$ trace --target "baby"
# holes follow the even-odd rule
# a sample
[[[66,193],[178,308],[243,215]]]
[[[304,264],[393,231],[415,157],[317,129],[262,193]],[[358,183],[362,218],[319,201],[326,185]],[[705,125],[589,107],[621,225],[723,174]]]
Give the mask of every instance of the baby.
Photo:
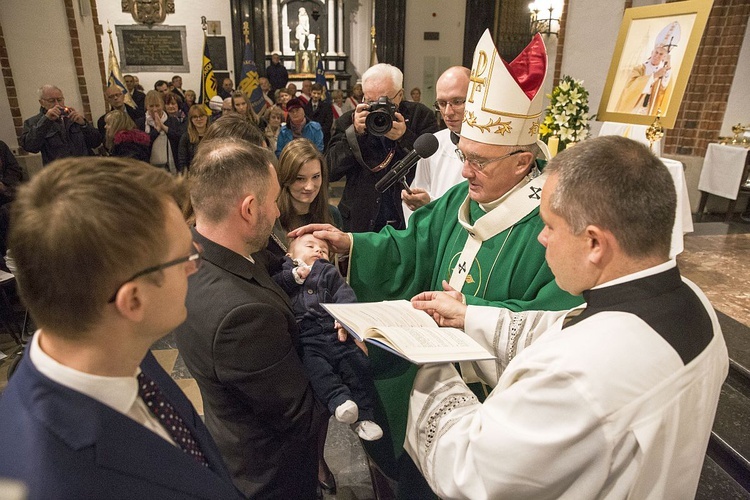
[[[375,402],[375,390],[368,358],[349,336],[345,342],[339,341],[333,319],[320,304],[325,303],[350,303],[356,301],[355,293],[340,274],[335,266],[329,262],[329,248],[327,242],[308,233],[291,241],[282,269],[272,277],[290,297],[295,317],[300,329],[300,339],[303,351],[303,364],[316,396],[325,403],[337,420],[352,425],[353,430],[364,440],[373,441],[382,437],[382,428],[372,420]]]

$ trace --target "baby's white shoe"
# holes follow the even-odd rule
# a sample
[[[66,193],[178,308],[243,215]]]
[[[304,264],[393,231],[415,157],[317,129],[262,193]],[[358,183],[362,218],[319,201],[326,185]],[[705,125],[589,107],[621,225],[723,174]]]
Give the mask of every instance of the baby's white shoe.
[[[347,400],[336,408],[335,413],[335,417],[338,421],[343,423],[352,424],[357,421],[358,417],[358,407],[356,403],[351,400]]]
[[[373,421],[365,420],[352,425],[352,429],[357,433],[360,438],[366,441],[374,441],[379,439],[383,436],[383,432],[380,426]]]

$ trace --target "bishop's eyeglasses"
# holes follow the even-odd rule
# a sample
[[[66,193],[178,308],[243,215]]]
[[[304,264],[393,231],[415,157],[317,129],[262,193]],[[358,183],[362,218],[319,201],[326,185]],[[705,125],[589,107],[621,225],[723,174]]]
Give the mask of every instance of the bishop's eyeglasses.
[[[520,153],[524,152],[524,150],[518,150],[499,157],[493,159],[481,160],[481,161],[474,159],[466,157],[464,153],[460,149],[456,148],[455,152],[459,160],[463,163],[468,162],[469,166],[475,170],[481,172],[485,169],[487,165],[491,164]]]

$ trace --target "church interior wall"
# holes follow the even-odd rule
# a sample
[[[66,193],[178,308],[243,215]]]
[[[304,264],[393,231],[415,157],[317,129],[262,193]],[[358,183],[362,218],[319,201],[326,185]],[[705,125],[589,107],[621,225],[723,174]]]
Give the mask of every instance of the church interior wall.
[[[93,121],[97,120],[100,115],[104,113],[106,104],[104,94],[106,72],[103,77],[99,57],[99,39],[95,33],[95,21],[90,1],[84,0],[74,0],[73,2],[79,41],[84,67],[87,94]],[[106,44],[106,32],[101,42]],[[101,50],[106,51],[107,44]],[[106,71],[106,58],[105,60],[105,73]]]
[[[466,5],[466,1],[442,0],[425,1],[421,0],[414,0],[406,2],[406,21],[404,67],[404,77],[405,99],[410,100],[409,91],[418,86],[422,92],[421,100],[429,106],[435,99],[435,82],[446,68],[462,64],[464,24]],[[424,40],[424,32],[437,32],[440,40]]]
[[[624,7],[624,1],[573,0],[569,4],[566,26],[561,71],[561,75],[568,75],[578,80],[583,80],[589,95],[590,114],[595,114],[603,93],[607,75],[614,50]],[[591,121],[591,136],[596,136],[601,126],[601,122]]]
[[[0,140],[3,140],[11,148],[17,148],[17,141],[13,118],[9,106],[5,104],[8,103],[8,94],[6,89],[6,85],[0,85],[0,112]],[[0,24],[3,22],[0,18]]]
[[[362,74],[366,71],[370,64],[371,50],[370,39],[370,29],[373,25],[372,16],[372,10],[373,0],[347,0],[345,3],[345,18],[348,22],[348,33],[345,39],[345,48],[348,43],[347,53],[349,57],[349,62],[348,71],[352,76],[352,84],[359,80]]]
[[[721,136],[732,136],[731,127],[739,123],[746,125],[750,125],[750,28],[746,27],[743,42],[741,47],[736,69],[733,80],[721,129]]]
[[[41,84],[51,82],[62,87],[69,105],[82,110],[82,102],[70,40],[64,1],[46,2],[39,0],[4,0],[0,5],[0,19],[18,98],[18,106],[23,117],[27,118],[39,111],[36,90]],[[624,1],[573,0],[569,5],[561,68],[561,72],[583,80],[589,92],[590,113],[595,113],[599,105],[621,20]],[[424,103],[434,100],[429,91],[441,69],[437,60],[433,78],[426,78],[425,57],[444,58],[446,65],[459,63],[462,40],[465,2],[412,0],[407,3],[407,45],[404,87],[408,90],[414,86],[422,86]],[[186,26],[190,73],[182,73],[185,87],[199,91],[203,40],[200,21],[201,15],[221,22],[222,35],[227,38],[229,71],[233,66],[230,0],[182,0],[176,3],[176,13],[167,15],[166,25]],[[346,48],[350,61],[347,69],[356,81],[369,66],[373,0],[347,0],[345,4]],[[94,120],[104,112],[104,102],[101,92],[101,78],[91,8],[87,0],[72,0],[81,47],[83,70]],[[750,122],[750,34],[745,26],[741,51],[721,127],[721,135],[731,135],[732,124]],[[98,22],[103,26],[102,50],[106,66],[108,54],[107,20],[113,28],[119,24],[135,25],[130,14],[121,12],[121,2],[97,0]],[[13,147],[17,145],[12,116],[6,104],[0,107],[0,138]],[[550,56],[550,71],[543,92],[550,93],[557,36],[545,38]],[[157,79],[170,79],[173,72],[147,73],[138,74],[144,87],[149,90]],[[686,162],[688,184],[699,174],[701,162]],[[441,40],[437,42],[422,41],[424,31],[439,31]],[[662,3],[656,0],[637,0],[632,3],[636,6]],[[596,137],[601,123],[593,121],[591,134]],[[0,89],[0,101],[8,103],[6,88]],[[44,20],[55,18],[56,22],[40,21],[41,12]],[[691,191],[691,200],[697,199],[697,193]]]
[[[168,14],[162,26],[185,26],[186,36],[187,54],[190,72],[131,72],[139,78],[140,82],[147,91],[153,89],[153,84],[158,80],[171,81],[172,76],[179,74],[183,79],[183,89],[190,89],[199,92],[202,66],[203,44],[203,34],[201,22],[201,16],[206,16],[208,21],[219,21],[221,25],[221,33],[216,34],[226,37],[227,55],[227,66],[230,76],[235,83],[231,20],[232,16],[229,0],[180,0],[175,3],[175,14]],[[109,0],[97,0],[99,21],[104,27],[103,48],[105,64],[108,60],[109,54],[109,49],[106,24],[108,20],[112,28],[116,54],[119,61],[119,47],[115,32],[115,25],[132,25],[136,24],[131,14],[122,11],[121,2]]]
[[[10,66],[12,70],[21,114],[25,120],[39,111],[37,89],[45,83],[55,84],[63,90],[68,105],[82,111],[83,109],[71,44],[65,5],[62,1],[52,2],[37,0],[4,0],[0,5],[0,17]],[[82,63],[90,93],[101,94],[101,80],[94,36],[90,16],[87,24],[80,14],[79,4],[76,0],[74,5],[82,56]],[[17,140],[12,118],[6,104],[0,116],[3,123],[0,138],[12,147],[17,147]],[[97,104],[103,109],[103,95],[92,100],[92,105]],[[90,10],[82,12],[90,14]]]

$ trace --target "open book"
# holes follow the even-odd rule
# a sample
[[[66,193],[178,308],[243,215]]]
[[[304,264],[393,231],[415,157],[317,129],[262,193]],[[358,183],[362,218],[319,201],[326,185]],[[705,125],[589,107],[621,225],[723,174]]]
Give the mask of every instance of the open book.
[[[496,357],[459,329],[439,327],[435,321],[426,312],[414,309],[409,301],[403,300],[365,303],[321,304],[340,324],[356,338],[374,344],[416,364],[449,362],[491,359]]]

